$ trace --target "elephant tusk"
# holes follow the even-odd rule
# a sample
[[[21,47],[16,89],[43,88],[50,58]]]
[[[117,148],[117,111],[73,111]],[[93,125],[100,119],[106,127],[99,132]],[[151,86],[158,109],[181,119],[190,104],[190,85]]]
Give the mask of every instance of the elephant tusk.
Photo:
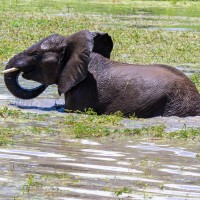
[[[1,72],[2,74],[6,74],[12,72],[18,71],[20,69],[16,68],[9,68],[11,69],[7,69]]]

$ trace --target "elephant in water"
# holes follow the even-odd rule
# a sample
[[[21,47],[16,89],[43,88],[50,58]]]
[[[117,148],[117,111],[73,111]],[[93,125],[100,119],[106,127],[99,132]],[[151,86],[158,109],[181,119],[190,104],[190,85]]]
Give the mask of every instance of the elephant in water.
[[[84,111],[84,109],[91,108],[99,114],[108,114],[120,111],[126,116],[134,116],[146,118],[158,116],[178,116],[182,117],[200,115],[200,95],[195,86],[188,77],[178,70],[170,66],[157,64],[149,65],[129,64],[113,61],[109,59],[113,46],[112,38],[106,33],[92,32],[84,30],[67,37],[56,34],[51,35],[43,39],[26,50],[18,54],[11,58],[6,66],[4,78],[6,86],[11,93],[18,98],[27,99],[34,98],[39,95],[50,85],[57,84],[59,94],[64,94],[65,98],[65,109],[75,111]],[[31,89],[26,89],[20,86],[18,82],[18,77],[21,72],[23,78],[41,83],[39,87]]]

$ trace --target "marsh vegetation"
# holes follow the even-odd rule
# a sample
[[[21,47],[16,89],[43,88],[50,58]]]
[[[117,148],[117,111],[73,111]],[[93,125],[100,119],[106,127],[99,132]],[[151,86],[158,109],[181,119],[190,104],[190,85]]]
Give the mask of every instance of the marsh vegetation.
[[[120,112],[109,116],[98,116],[91,110],[81,113],[62,114],[56,111],[42,112],[30,110],[24,110],[8,105],[13,97],[6,98],[7,93],[3,91],[0,96],[3,103],[0,108],[0,158],[1,162],[0,185],[1,191],[0,198],[25,199],[34,199],[38,198],[49,199],[56,197],[61,199],[67,196],[74,198],[81,196],[86,199],[117,199],[121,198],[152,199],[156,198],[169,199],[199,198],[199,159],[200,151],[199,147],[200,131],[199,118],[180,119],[171,117],[172,122],[166,123],[168,119],[161,119],[149,120],[137,119],[133,116],[129,119],[124,119]],[[200,43],[200,3],[196,1],[113,1],[109,0],[101,1],[91,1],[87,0],[67,1],[17,0],[2,0],[0,6],[0,38],[1,42],[0,49],[0,64],[2,70],[10,57],[50,34],[55,33],[66,35],[85,29],[107,32],[113,37],[114,47],[111,59],[118,61],[132,63],[161,63],[179,67],[190,72],[189,76],[200,91],[199,55]],[[177,129],[173,129],[175,125],[179,125]],[[176,177],[173,181],[172,176]]]

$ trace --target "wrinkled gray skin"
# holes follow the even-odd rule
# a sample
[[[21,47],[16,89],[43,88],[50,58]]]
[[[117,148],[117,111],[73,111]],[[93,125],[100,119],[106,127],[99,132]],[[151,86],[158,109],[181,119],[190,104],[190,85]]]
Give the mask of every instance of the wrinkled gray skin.
[[[163,65],[138,65],[126,64],[109,60],[113,45],[111,37],[105,33],[101,33],[91,32],[84,30],[67,37],[55,34],[48,37],[35,44],[25,51],[14,56],[7,64],[6,69],[14,67],[18,68],[23,74],[24,78],[36,81],[44,84],[32,90],[24,90],[17,82],[19,72],[10,73],[5,75],[5,83],[11,93],[18,97],[27,99],[34,98],[40,94],[49,85],[57,83],[59,94],[65,94],[65,109],[74,111],[78,110],[82,111],[86,108],[91,108],[99,114],[110,114],[120,110],[125,116],[136,115],[137,117],[172,116],[178,116],[182,117],[200,115],[200,96],[194,84],[181,72],[169,66]]]

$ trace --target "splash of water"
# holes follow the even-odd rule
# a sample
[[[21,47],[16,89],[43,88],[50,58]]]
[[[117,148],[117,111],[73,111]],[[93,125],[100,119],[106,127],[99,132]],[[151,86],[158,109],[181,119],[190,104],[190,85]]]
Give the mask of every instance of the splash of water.
[[[18,107],[32,107],[33,105],[34,99],[30,99],[30,100],[23,99],[15,98],[13,103],[12,104]]]

